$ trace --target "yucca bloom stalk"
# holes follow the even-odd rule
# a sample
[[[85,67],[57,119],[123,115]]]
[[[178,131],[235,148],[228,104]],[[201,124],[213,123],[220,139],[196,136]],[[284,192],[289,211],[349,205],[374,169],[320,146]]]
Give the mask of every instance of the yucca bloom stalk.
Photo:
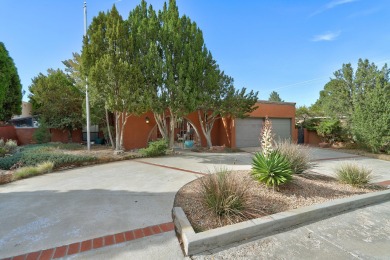
[[[272,131],[272,124],[270,120],[266,117],[264,125],[261,132],[260,141],[263,155],[267,158],[272,152],[273,151],[274,139],[273,141],[274,135]]]

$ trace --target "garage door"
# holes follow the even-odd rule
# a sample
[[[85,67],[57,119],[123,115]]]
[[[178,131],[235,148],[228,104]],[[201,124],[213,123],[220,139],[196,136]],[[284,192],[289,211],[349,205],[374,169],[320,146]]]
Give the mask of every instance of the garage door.
[[[243,119],[235,119],[236,135],[236,145],[238,148],[243,147],[259,147],[260,145],[259,138],[262,127],[263,126],[264,118],[247,118]],[[291,119],[279,118],[270,118],[271,123],[272,121],[273,132],[275,135],[275,141],[285,140],[287,139],[291,139]]]
[[[289,119],[271,118],[270,120],[272,124],[273,133],[275,134],[275,141],[291,140],[292,137],[291,132],[291,119]]]
[[[263,118],[246,118],[244,119],[236,119],[235,121],[236,133],[236,146],[239,147],[259,147],[260,145],[259,138],[263,123]]]

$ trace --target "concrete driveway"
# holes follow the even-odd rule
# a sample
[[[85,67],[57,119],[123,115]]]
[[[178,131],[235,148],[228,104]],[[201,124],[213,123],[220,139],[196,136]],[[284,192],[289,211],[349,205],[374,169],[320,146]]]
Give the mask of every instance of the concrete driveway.
[[[101,259],[114,258],[121,259],[131,257],[150,259],[182,259],[183,255],[171,226],[165,229],[172,220],[171,211],[176,192],[185,184],[209,172],[222,167],[240,170],[250,170],[254,149],[249,149],[245,152],[225,154],[213,154],[197,153],[186,151],[178,155],[172,156],[125,161],[63,171],[19,181],[0,186],[0,214],[1,218],[0,241],[0,259],[32,252],[42,255],[44,253],[63,256],[67,253],[69,258],[82,258]],[[374,172],[381,175],[381,180],[390,180],[390,162],[361,157],[322,149],[312,149],[312,157],[316,164],[315,172],[331,174],[330,169],[342,161],[355,160],[363,164],[369,163]],[[103,240],[103,244],[111,246],[101,248],[69,256],[71,252],[81,252],[85,243],[92,243],[89,249],[93,248]],[[145,238],[122,242],[127,235],[137,235],[138,230]],[[39,251],[53,248],[54,250]]]
[[[130,230],[151,226],[172,221],[171,210],[176,192],[185,184],[197,178],[196,174],[148,165],[134,161],[125,161],[64,171],[23,180],[0,186],[0,214],[1,218],[0,239],[0,258],[14,256],[43,249],[47,249]],[[179,253],[181,248],[176,246]],[[172,231],[171,237],[175,237]]]

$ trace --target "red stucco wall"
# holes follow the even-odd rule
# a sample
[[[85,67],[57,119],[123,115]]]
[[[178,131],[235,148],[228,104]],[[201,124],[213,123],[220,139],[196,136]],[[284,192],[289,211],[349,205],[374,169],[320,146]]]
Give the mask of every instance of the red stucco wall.
[[[123,144],[125,149],[127,150],[146,147],[148,139],[155,140],[157,137],[156,123],[154,119],[153,113],[149,112],[139,116],[132,116],[128,118],[124,131],[124,137]],[[251,117],[265,117],[265,116],[277,118],[291,118],[292,124],[291,123],[293,140],[297,141],[297,136],[294,130],[295,128],[295,103],[281,103],[261,101],[262,102],[257,103],[258,108],[249,115]],[[228,147],[235,147],[235,131],[234,120],[227,118],[223,119],[220,119],[215,122],[211,135],[213,145],[217,145],[219,146],[224,145]],[[202,147],[207,145],[207,143],[200,125],[197,112],[196,111],[184,117],[191,122],[198,131]],[[149,123],[144,122],[147,116],[149,119]]]

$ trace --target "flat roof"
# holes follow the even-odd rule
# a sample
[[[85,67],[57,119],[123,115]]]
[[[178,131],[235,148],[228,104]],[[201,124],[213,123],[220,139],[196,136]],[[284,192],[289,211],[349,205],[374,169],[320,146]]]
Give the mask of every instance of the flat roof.
[[[274,101],[262,100],[258,100],[257,103],[268,104],[286,105],[290,105],[294,106],[297,104],[294,102],[282,102]]]

